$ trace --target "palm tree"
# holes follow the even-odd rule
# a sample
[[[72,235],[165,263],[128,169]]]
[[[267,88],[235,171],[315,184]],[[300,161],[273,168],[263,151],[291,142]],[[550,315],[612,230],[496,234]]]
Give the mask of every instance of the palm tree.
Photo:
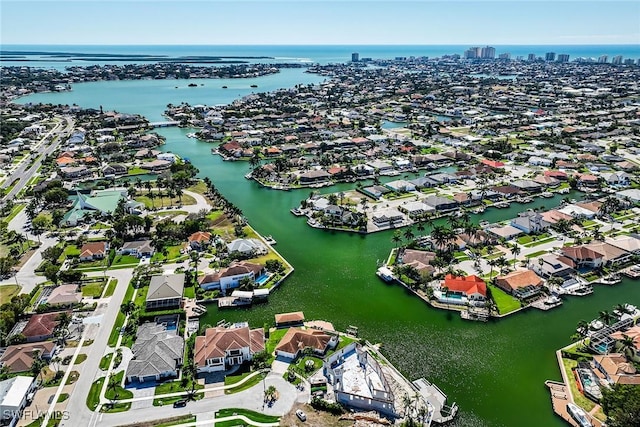
[[[577,324],[577,328],[576,329],[579,335],[580,334],[584,338],[587,334],[589,330],[589,324],[588,322],[584,320],[580,320]]]
[[[125,316],[128,315],[136,310],[137,306],[133,301],[128,301],[125,303],[121,304],[120,310]]]
[[[495,266],[497,266],[497,259],[491,259],[487,261],[488,265],[491,267],[490,272],[490,280],[493,280],[493,271]]]
[[[398,246],[399,246],[399,244],[402,240],[401,234],[400,230],[395,230],[391,238],[392,242]]]
[[[410,227],[407,227],[403,233],[404,237],[408,242],[414,239],[415,237],[415,235],[413,231]]]
[[[609,311],[605,310],[601,311],[600,311],[598,315],[598,319],[602,321],[607,325],[609,325],[615,318]]]
[[[617,304],[614,308],[614,312],[618,313],[619,316],[622,316],[624,314],[632,314],[633,312],[634,311],[629,308],[628,308],[627,304]]]
[[[625,354],[628,358],[633,359],[636,354],[636,344],[634,339],[625,334],[622,334],[622,339],[618,341],[619,351]]]
[[[517,254],[518,256],[521,252],[521,248],[518,245],[518,244],[514,242],[510,248],[510,252],[511,252],[513,256],[514,263],[515,265]]]
[[[36,349],[33,353],[33,361],[30,370],[34,377],[40,376],[40,383],[43,383],[42,371],[47,365],[46,361],[42,357],[41,350]]]

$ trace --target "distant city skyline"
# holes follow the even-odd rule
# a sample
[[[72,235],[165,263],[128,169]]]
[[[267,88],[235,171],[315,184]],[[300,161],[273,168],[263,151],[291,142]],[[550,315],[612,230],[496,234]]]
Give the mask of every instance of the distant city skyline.
[[[112,1],[99,0],[69,1],[0,0],[1,44],[148,44],[261,45],[293,44],[298,45],[471,45],[519,45],[640,44],[640,2],[634,1],[476,1],[452,0],[447,2],[426,0],[402,1],[397,2],[368,0],[334,1],[299,0],[295,1],[186,1],[164,0]]]

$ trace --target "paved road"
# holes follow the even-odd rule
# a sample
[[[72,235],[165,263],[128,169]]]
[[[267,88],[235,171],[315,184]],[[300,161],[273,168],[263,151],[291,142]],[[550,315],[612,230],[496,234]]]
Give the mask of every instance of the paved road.
[[[29,167],[30,160],[23,161],[2,184],[2,188],[5,188],[16,180],[20,181],[4,196],[3,200],[8,200],[12,199],[26,186],[29,181],[35,174],[42,163],[42,159],[54,152],[60,144],[72,131],[75,123],[71,117],[65,116],[62,117],[64,124],[60,122],[48,133],[45,136],[35,148],[37,154],[33,154],[37,159],[31,167]],[[45,138],[56,132],[56,135],[50,144],[45,143]],[[60,129],[63,125],[64,129]]]

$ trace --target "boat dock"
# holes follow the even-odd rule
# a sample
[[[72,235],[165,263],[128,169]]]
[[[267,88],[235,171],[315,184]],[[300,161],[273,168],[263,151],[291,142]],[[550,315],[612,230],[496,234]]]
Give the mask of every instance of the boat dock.
[[[567,405],[571,402],[568,387],[564,383],[548,380],[544,383],[549,389],[551,396],[552,404],[554,412],[572,426],[576,427],[580,427],[579,425],[568,412]],[[602,427],[602,423],[597,419],[591,416],[590,415],[589,420],[594,427]]]
[[[425,378],[421,378],[412,382],[412,384],[418,389],[418,393],[428,402],[433,406],[434,410],[432,420],[435,422],[440,424],[451,421],[456,415],[458,408],[456,404],[449,406],[446,404],[447,396],[435,385],[429,382]]]
[[[630,278],[635,279],[640,278],[640,265],[635,265],[624,269],[620,271],[620,273]]]
[[[461,311],[460,315],[462,319],[469,320],[487,322],[490,316],[489,310],[476,307],[470,307],[469,309]]]
[[[552,297],[546,297],[537,300],[530,304],[534,308],[545,311],[555,308],[563,304],[563,301],[559,298],[552,299]]]

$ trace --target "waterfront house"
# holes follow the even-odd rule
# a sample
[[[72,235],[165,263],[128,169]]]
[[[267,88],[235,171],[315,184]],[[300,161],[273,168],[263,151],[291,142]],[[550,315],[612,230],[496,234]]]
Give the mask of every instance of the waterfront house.
[[[157,275],[152,276],[150,282],[146,298],[145,306],[146,310],[167,310],[180,308],[182,304],[182,297],[184,288],[185,274],[181,274]]]
[[[155,252],[151,244],[151,240],[140,240],[138,241],[124,242],[122,247],[117,251],[118,254],[123,255],[131,255],[139,258],[146,257],[152,257]]]
[[[624,263],[630,260],[632,256],[632,253],[618,247],[605,242],[594,241],[594,242],[585,245],[583,246],[597,253],[602,254],[602,259],[605,266],[620,264]]]
[[[385,186],[395,192],[401,193],[415,191],[416,188],[414,184],[408,181],[404,180],[395,180],[397,181],[392,181],[385,184]]]
[[[304,313],[300,311],[296,312],[292,312],[276,314],[275,317],[275,322],[276,328],[282,328],[296,326],[302,326],[304,322],[305,318]]]
[[[453,200],[438,196],[432,195],[424,199],[424,203],[438,211],[443,212],[451,211],[457,209],[458,203],[454,200]]]
[[[540,276],[546,279],[550,277],[559,277],[567,280],[576,273],[573,266],[575,265],[573,261],[565,257],[552,254],[546,254],[534,259],[532,259],[530,265],[533,270]]]
[[[509,240],[523,233],[522,230],[511,225],[506,225],[504,226],[498,226],[487,228],[486,232],[495,236],[499,239],[502,238]]]
[[[119,176],[127,174],[127,167],[123,165],[119,164],[111,164],[106,166],[102,169],[102,171],[104,176]]]
[[[177,377],[179,368],[182,364],[184,348],[184,339],[173,331],[168,331],[164,325],[149,322],[138,326],[136,334],[136,340],[131,349],[134,358],[128,363],[126,370],[126,377],[129,382],[140,382],[159,381],[164,379]]]
[[[519,189],[520,191],[531,194],[541,192],[543,188],[541,184],[531,180],[514,180],[511,185]]]
[[[275,353],[276,357],[282,357],[294,360],[298,358],[308,347],[317,355],[324,355],[329,348],[335,348],[338,343],[338,337],[335,335],[329,335],[322,331],[314,329],[304,329],[292,327],[288,330],[275,348]]]
[[[560,249],[560,253],[574,262],[577,268],[596,269],[604,265],[604,255],[589,248],[584,246],[570,246],[568,247],[564,247]]]
[[[198,231],[188,236],[188,242],[190,247],[195,250],[200,251],[207,247],[211,243],[212,233],[204,231]]]
[[[518,214],[518,217],[511,220],[510,225],[522,231],[527,234],[536,233],[542,232],[548,228],[551,224],[543,220],[543,216],[539,213],[532,211],[526,211]]]
[[[627,384],[640,385],[640,374],[638,374],[634,364],[628,361],[625,355],[618,353],[613,353],[605,355],[594,355],[592,361],[593,368],[599,372],[610,385],[617,384]]]
[[[640,239],[633,236],[618,236],[614,238],[608,237],[604,238],[607,243],[616,247],[622,250],[633,254],[640,255]]]
[[[630,185],[631,176],[627,173],[623,171],[617,171],[619,172],[605,173],[601,173],[600,175],[607,185],[612,186],[621,187],[625,187]]]
[[[435,208],[424,203],[420,201],[412,201],[410,202],[406,202],[399,206],[398,210],[407,214],[410,218],[414,219],[423,215],[426,213],[435,211]]]
[[[236,239],[231,242],[227,245],[227,249],[230,254],[236,252],[247,256],[262,255],[268,252],[266,247],[259,239],[251,238],[246,239],[242,238],[243,239]]]
[[[640,204],[640,189],[635,188],[633,189],[628,189],[619,191],[615,194],[617,198],[623,201],[629,201],[634,204]]]
[[[435,268],[429,264],[436,258],[435,252],[425,251],[413,249],[402,249],[398,255],[397,262],[403,265],[409,265],[416,269],[421,275],[427,275],[432,274],[435,270]]]
[[[143,169],[148,170],[154,172],[159,172],[164,170],[168,170],[171,166],[172,162],[165,160],[161,160],[157,159],[159,160],[155,160],[148,162],[144,162],[139,166]]]
[[[265,341],[263,328],[258,328],[250,330],[248,326],[225,328],[220,326],[213,328],[206,328],[204,336],[197,336],[195,341],[194,356],[194,361],[199,373],[222,371],[226,369],[252,360],[254,354],[265,350],[264,341]]]
[[[109,247],[108,242],[90,242],[83,245],[80,251],[79,261],[88,261],[104,259],[104,258],[108,252]]]
[[[578,205],[579,204],[569,204],[557,210],[573,218],[582,218],[591,219],[596,216],[596,212]]]
[[[487,287],[485,282],[479,277],[474,275],[464,276],[456,276],[447,274],[441,284],[440,291],[436,296],[443,303],[459,304],[464,305],[468,304],[478,306],[485,306],[487,298]]]
[[[227,289],[237,288],[240,284],[240,281],[244,278],[248,278],[254,281],[265,273],[265,267],[259,264],[250,263],[246,261],[234,262],[227,267],[221,269],[217,272],[206,274],[198,278],[199,285],[205,290],[218,289],[225,293]]]
[[[0,366],[6,366],[10,373],[24,372],[30,370],[37,355],[47,361],[51,359],[57,350],[56,344],[51,341],[42,341],[44,342],[26,343],[8,346],[0,357]]]
[[[376,211],[372,216],[372,220],[375,225],[379,227],[392,226],[397,223],[401,223],[404,219],[404,215],[397,209],[393,208],[387,208],[380,211]]]
[[[300,184],[311,184],[324,183],[329,181],[331,177],[329,173],[323,170],[313,170],[305,172],[299,174],[298,177]]]
[[[520,299],[527,299],[538,295],[542,290],[542,286],[544,282],[534,271],[526,269],[527,270],[518,270],[511,272],[506,275],[496,277],[495,284],[500,288],[506,292],[515,296]]]

